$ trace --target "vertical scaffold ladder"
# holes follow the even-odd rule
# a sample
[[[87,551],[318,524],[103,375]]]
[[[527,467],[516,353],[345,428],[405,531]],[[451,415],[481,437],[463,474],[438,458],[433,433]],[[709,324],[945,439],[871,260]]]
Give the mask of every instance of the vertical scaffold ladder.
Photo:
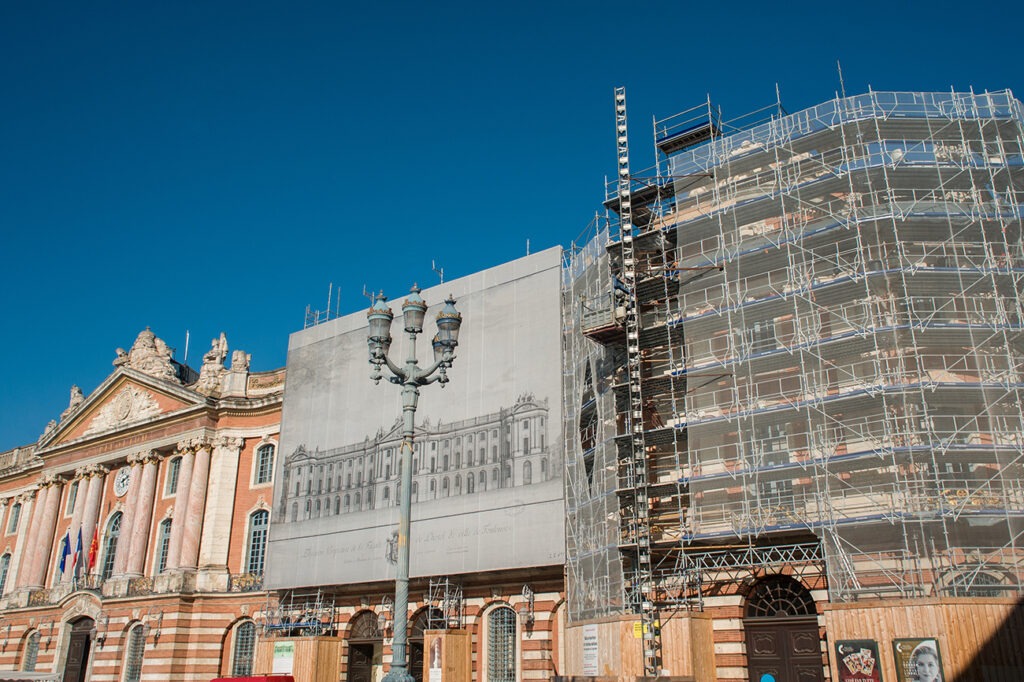
[[[641,619],[645,676],[657,676],[661,667],[662,650],[657,608],[654,602],[649,513],[648,478],[644,431],[642,385],[642,360],[637,290],[637,273],[634,240],[635,229],[632,219],[632,181],[629,165],[628,130],[625,87],[618,87],[614,90],[618,169],[617,184],[619,212],[619,242],[621,249],[621,280],[626,296],[625,327],[629,406],[628,426],[630,437],[630,450],[625,456],[624,468],[630,479],[624,501],[630,510],[628,542],[633,548],[634,606]]]

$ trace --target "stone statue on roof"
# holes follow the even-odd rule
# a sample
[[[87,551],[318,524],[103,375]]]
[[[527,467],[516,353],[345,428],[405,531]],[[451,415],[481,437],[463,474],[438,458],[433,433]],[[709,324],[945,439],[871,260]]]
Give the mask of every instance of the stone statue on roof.
[[[195,390],[206,395],[213,395],[220,392],[222,384],[223,376],[226,372],[224,362],[228,353],[228,346],[226,335],[222,332],[219,338],[211,340],[211,348],[204,355],[199,378],[195,386]]]

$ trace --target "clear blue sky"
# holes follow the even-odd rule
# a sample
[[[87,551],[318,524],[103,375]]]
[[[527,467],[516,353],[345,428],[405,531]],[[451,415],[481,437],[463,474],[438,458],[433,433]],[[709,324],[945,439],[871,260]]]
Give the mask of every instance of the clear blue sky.
[[[832,98],[839,86],[835,60],[841,60],[848,94],[875,89],[929,90],[1010,88],[1022,95],[1020,3],[876,3],[512,2],[508,3],[8,2],[0,4],[0,221],[4,331],[0,338],[0,450],[32,442],[66,406],[72,382],[90,393],[112,370],[115,347],[127,347],[147,324],[183,356],[186,330],[191,332],[190,364],[195,365],[213,337],[225,331],[231,347],[250,351],[255,371],[284,366],[288,334],[302,327],[306,304],[325,308],[329,282],[340,287],[342,312],[364,308],[363,285],[400,297],[413,281],[433,284],[432,258],[452,279],[524,254],[575,239],[601,204],[603,177],[615,171],[612,89],[627,86],[635,168],[652,164],[650,122],[710,98],[731,118],[774,101],[776,83],[789,112]]]

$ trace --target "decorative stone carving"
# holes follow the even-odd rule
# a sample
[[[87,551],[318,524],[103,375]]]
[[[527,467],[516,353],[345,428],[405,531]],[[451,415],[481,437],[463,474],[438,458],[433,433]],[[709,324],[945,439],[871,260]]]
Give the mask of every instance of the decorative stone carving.
[[[38,442],[41,442],[48,437],[51,433],[55,431],[59,423],[55,420],[51,419],[47,424],[43,432],[40,436]]]
[[[85,399],[82,390],[76,385],[72,385],[70,392],[70,399],[68,408],[63,411],[60,417],[60,421],[62,422],[82,404]]]
[[[195,387],[195,391],[208,395],[214,395],[220,391],[223,377],[226,372],[224,361],[227,356],[228,350],[226,335],[222,332],[219,339],[213,339],[211,343],[211,349],[204,354],[199,378]]]
[[[231,371],[236,372],[248,372],[251,360],[251,355],[241,350],[236,350],[232,352]]]
[[[101,408],[93,418],[83,435],[88,435],[113,428],[127,423],[139,421],[160,414],[160,407],[152,395],[133,386],[125,386],[112,400]]]
[[[154,377],[180,383],[176,370],[171,360],[173,352],[164,341],[156,337],[148,327],[139,334],[132,347],[126,354],[123,349],[117,348],[117,356],[113,362],[114,366],[126,366]]]
[[[45,473],[40,478],[38,485],[41,488],[49,487],[63,483],[64,480],[52,473]]]

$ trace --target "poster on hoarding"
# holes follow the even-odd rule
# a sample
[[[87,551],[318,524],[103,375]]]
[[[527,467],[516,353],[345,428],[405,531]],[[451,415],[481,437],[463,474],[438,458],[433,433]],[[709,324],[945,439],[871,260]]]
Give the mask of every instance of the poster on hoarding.
[[[599,673],[599,651],[598,626],[595,624],[587,624],[583,626],[582,635],[582,672],[584,676],[597,676]]]
[[[944,682],[945,678],[943,673],[939,647],[937,639],[933,638],[893,639],[893,649],[898,682]]]
[[[839,640],[836,644],[838,667],[838,682],[882,682],[882,676],[877,642],[873,640]]]
[[[453,366],[447,370],[448,383],[423,386],[415,415],[415,443],[411,453],[403,448],[402,389],[384,380],[375,385],[368,360],[366,310],[333,319],[292,334],[289,341],[280,448],[275,474],[274,512],[271,519],[265,586],[282,589],[394,579],[402,468],[411,464],[410,576],[453,575],[503,569],[561,565],[565,559],[561,394],[561,250],[554,248],[421,291],[429,307],[423,333],[415,344],[402,329],[402,293],[388,302],[395,314],[389,356],[397,362],[415,352],[422,370],[433,362],[431,343],[436,316],[450,294],[463,319]]]

